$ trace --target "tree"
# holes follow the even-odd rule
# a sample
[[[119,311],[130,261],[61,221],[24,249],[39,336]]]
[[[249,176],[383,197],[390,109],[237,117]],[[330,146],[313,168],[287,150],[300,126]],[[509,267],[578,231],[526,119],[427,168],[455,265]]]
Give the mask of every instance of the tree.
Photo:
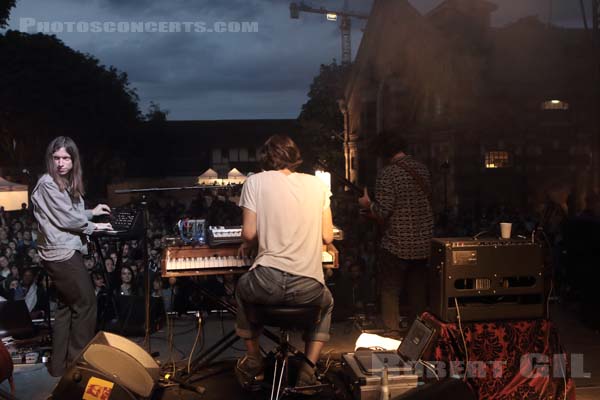
[[[313,80],[308,94],[309,99],[303,106],[298,119],[301,127],[301,134],[297,141],[303,150],[306,160],[318,159],[327,161],[330,168],[343,175],[344,162],[343,153],[343,117],[338,105],[338,100],[342,98],[348,70],[334,61],[328,65],[321,65],[319,74]]]
[[[74,138],[82,151],[86,170],[94,169],[94,174],[100,177],[99,187],[110,173],[115,174],[114,167],[120,165],[119,159],[126,156],[120,149],[126,149],[129,136],[123,134],[139,123],[141,117],[138,107],[138,98],[134,89],[130,87],[127,74],[114,68],[101,65],[97,59],[88,54],[83,54],[68,47],[54,36],[7,31],[4,35],[0,35],[0,88],[0,162],[6,165],[29,168],[35,171],[41,165],[45,147],[52,137],[65,134]]]
[[[3,28],[7,26],[10,13],[11,9],[15,6],[16,2],[16,0],[0,0],[0,28]]]
[[[146,121],[150,122],[161,123],[166,122],[167,118],[170,111],[168,110],[164,110],[160,108],[160,104],[151,101],[149,106],[148,111],[144,116]]]

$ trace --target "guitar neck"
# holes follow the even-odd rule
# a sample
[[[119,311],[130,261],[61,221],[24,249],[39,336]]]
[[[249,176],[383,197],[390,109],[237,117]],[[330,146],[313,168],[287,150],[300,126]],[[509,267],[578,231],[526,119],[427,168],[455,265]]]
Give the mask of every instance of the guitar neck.
[[[330,173],[332,177],[339,181],[352,190],[358,194],[362,196],[364,189],[347,179],[345,177],[330,169],[326,164],[319,160],[317,160],[316,163],[319,167],[325,171]]]

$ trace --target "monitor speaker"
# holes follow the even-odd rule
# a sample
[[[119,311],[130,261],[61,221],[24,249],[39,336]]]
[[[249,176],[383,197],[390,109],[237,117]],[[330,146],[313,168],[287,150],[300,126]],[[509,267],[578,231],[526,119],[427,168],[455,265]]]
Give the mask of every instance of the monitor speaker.
[[[11,336],[17,339],[25,339],[33,337],[35,335],[35,331],[33,323],[31,319],[29,311],[24,300],[20,300],[16,301],[0,301],[0,337]]]
[[[406,361],[418,361],[425,355],[434,339],[436,335],[436,330],[430,327],[421,320],[417,318],[413,323],[404,339],[402,341],[397,351],[400,356]]]
[[[65,399],[109,399],[113,400],[136,399],[149,399],[153,393],[160,374],[160,368],[153,358],[143,349],[135,343],[121,336],[106,332],[99,332],[81,353],[78,358],[63,376],[53,392],[52,399],[56,400]]]

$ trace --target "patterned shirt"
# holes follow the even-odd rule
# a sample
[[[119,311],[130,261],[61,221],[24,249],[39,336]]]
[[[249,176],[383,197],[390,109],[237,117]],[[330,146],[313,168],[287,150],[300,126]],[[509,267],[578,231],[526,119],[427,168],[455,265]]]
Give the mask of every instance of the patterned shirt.
[[[429,173],[426,166],[408,155],[383,168],[378,175],[376,182],[375,199],[371,206],[371,211],[385,222],[385,230],[381,244],[382,248],[402,259],[424,259],[429,257],[431,239],[433,235],[433,216],[429,196],[431,189]],[[411,170],[420,177],[428,194],[423,191],[420,183],[405,169]]]

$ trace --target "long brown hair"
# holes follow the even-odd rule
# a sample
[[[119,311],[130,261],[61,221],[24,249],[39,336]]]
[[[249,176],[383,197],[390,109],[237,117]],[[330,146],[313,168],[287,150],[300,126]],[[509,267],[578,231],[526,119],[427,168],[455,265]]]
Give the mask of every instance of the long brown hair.
[[[303,161],[299,149],[293,140],[287,136],[283,135],[272,135],[259,150],[258,156],[261,167],[265,170],[279,170],[287,168],[291,171],[294,172]]]
[[[47,172],[58,186],[61,191],[67,190],[73,199],[79,199],[85,194],[82,177],[82,170],[79,151],[77,146],[73,140],[69,137],[63,136],[59,136],[51,141],[46,150],[46,168]],[[64,148],[67,153],[71,156],[72,165],[72,169],[69,174],[65,177],[59,175],[54,163],[53,156],[60,148]]]

